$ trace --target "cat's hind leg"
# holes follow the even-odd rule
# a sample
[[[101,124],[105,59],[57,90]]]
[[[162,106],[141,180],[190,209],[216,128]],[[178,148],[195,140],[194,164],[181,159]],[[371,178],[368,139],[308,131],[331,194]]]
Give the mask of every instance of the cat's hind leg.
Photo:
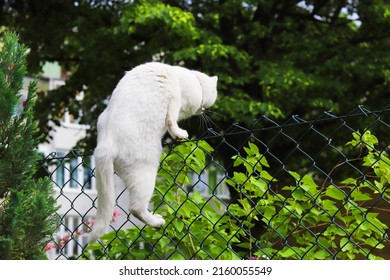
[[[149,203],[154,191],[155,181],[157,170],[154,166],[149,166],[145,164],[142,164],[133,169],[132,176],[125,179],[126,184],[132,186],[129,188],[130,200],[130,212],[138,219],[144,223],[150,226],[155,227],[159,227],[165,224],[165,221],[160,214],[152,214],[148,209]],[[128,183],[127,180],[131,180]]]
[[[165,220],[163,219],[161,215],[157,214],[153,214],[146,209],[140,212],[138,211],[134,211],[132,212],[134,216],[135,217],[146,224],[152,227],[159,227],[164,225],[165,224]]]

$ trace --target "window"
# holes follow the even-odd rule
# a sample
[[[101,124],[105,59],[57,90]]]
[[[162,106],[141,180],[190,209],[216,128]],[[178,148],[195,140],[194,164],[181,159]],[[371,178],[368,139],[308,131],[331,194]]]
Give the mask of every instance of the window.
[[[83,157],[78,155],[74,155],[71,153],[67,156],[62,152],[57,152],[54,160],[54,165],[51,170],[52,170],[52,179],[55,183],[55,185],[61,189],[76,190],[95,190],[95,180],[93,172],[94,166],[93,156],[89,156]]]
[[[93,172],[93,165],[92,156],[88,156],[83,159],[83,167],[84,171],[83,174],[84,180],[84,184],[83,186],[84,190],[91,190],[92,188]]]
[[[56,184],[59,188],[63,188],[65,181],[65,169],[63,161],[64,154],[60,152],[56,153],[56,159],[57,157],[55,172],[55,180]]]
[[[70,182],[69,187],[73,189],[77,188],[82,185],[82,182],[79,182],[79,177],[78,177],[80,162],[79,164],[79,159],[77,156],[76,158],[72,158],[70,161],[69,167],[70,177]]]

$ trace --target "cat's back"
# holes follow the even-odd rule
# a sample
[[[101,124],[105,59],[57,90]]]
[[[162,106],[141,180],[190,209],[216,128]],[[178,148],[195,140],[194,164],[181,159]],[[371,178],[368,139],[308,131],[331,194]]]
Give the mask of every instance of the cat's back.
[[[175,78],[173,71],[173,67],[169,65],[161,63],[155,62],[147,62],[149,63],[142,64],[126,72],[122,79],[119,82],[113,92],[112,97],[120,96],[124,99],[124,95],[129,96],[129,95],[144,96],[148,93],[152,93],[160,90],[164,87],[170,86]]]
[[[174,67],[167,64],[156,62],[147,62],[149,63],[142,64],[138,66],[137,66],[129,71],[127,71],[124,77],[124,80],[128,80],[132,82],[136,82],[137,81],[146,84],[146,81],[158,81],[158,78],[164,77],[170,77],[174,68]]]
[[[129,71],[127,73],[131,75],[142,76],[150,76],[157,75],[170,72],[174,67],[174,66],[159,62],[148,62],[143,64],[142,64],[135,67]]]
[[[152,86],[154,84],[164,82],[168,82],[168,80],[174,80],[191,79],[195,78],[193,71],[181,66],[174,66],[167,64],[159,62],[147,62],[149,63],[142,64],[134,68],[126,73],[121,82],[127,82],[135,84],[140,83],[146,85]]]
[[[172,66],[161,63],[152,62],[140,65],[127,72],[117,85],[112,94],[108,106],[98,120],[98,127],[105,127],[109,130],[121,131],[122,134],[130,134],[135,135],[139,133],[145,133],[153,130],[162,133],[165,123],[165,119],[169,98],[166,94],[173,87],[178,87],[178,82],[172,82],[174,79],[172,75]]]

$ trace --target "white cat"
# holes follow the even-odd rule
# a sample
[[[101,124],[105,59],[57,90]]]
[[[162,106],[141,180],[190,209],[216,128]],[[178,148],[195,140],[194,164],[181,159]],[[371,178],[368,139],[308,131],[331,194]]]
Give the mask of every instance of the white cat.
[[[178,121],[200,113],[205,109],[213,105],[217,97],[217,77],[210,77],[200,72],[191,70],[181,67],[152,62],[141,65],[126,73],[114,90],[108,105],[99,118],[97,124],[98,135],[96,148],[94,154],[96,165],[96,180],[98,192],[98,206],[96,219],[91,233],[90,242],[96,241],[103,234],[111,219],[115,207],[114,171],[123,181],[130,193],[130,211],[136,218],[153,227],[162,226],[165,222],[161,215],[150,213],[147,208],[153,193],[162,148],[161,141],[167,130],[173,139],[187,138],[189,133],[178,126]]]

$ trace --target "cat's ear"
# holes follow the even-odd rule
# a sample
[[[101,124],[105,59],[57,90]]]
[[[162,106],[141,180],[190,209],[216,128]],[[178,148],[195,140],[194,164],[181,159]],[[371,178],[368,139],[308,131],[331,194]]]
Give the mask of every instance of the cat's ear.
[[[218,76],[213,76],[211,77],[216,84],[218,80]]]

